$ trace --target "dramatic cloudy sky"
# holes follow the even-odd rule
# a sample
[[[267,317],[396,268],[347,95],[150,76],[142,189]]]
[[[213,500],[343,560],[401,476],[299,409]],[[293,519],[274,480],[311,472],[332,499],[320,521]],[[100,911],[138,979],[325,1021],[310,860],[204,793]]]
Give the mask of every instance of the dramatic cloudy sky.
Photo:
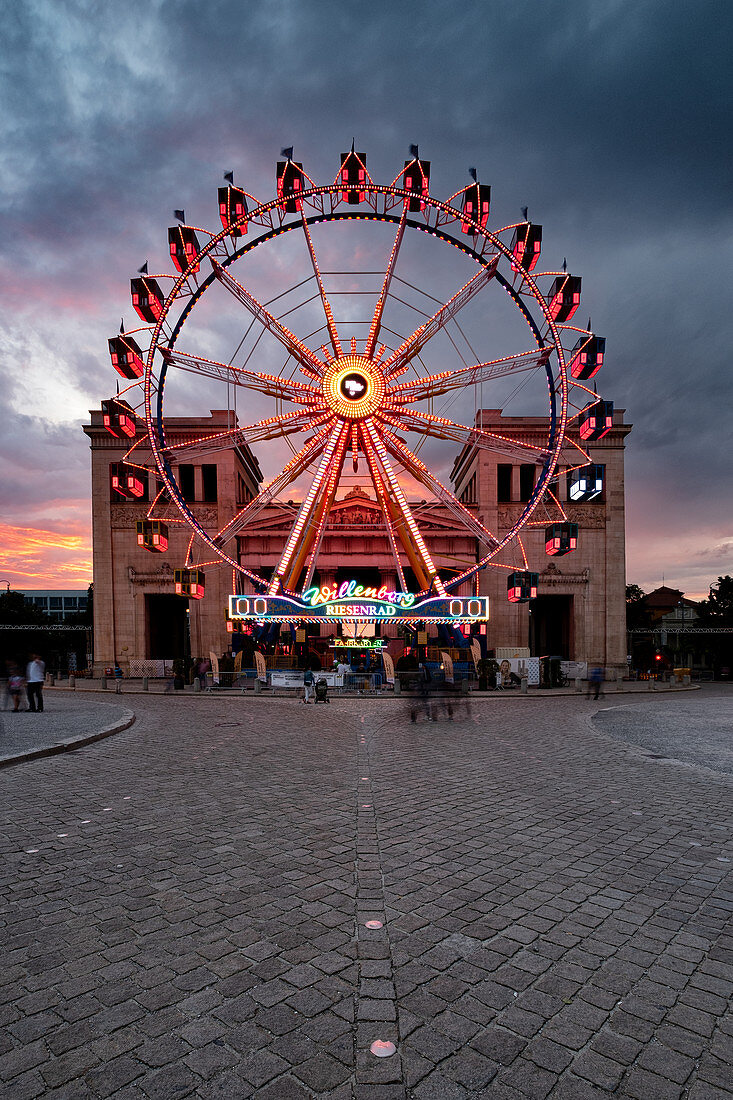
[[[132,323],[127,280],[146,257],[160,271],[173,207],[185,208],[190,220],[215,228],[215,188],[229,168],[247,190],[264,199],[272,195],[275,158],[290,143],[315,180],[331,180],[353,135],[380,183],[395,176],[412,141],[433,164],[432,191],[444,198],[467,183],[466,167],[474,164],[493,190],[494,225],[516,220],[522,204],[545,227],[546,259],[584,276],[582,313],[609,342],[599,386],[634,425],[627,451],[628,579],[650,589],[665,581],[695,596],[721,573],[733,572],[732,482],[730,48],[733,13],[729,0],[468,0],[460,4],[407,0],[129,0],[125,5],[96,0],[21,0],[5,9],[3,31],[0,190],[2,221],[0,579],[20,588],[77,587],[91,579],[88,448],[79,424],[114,389],[105,340],[117,330],[121,313]]]

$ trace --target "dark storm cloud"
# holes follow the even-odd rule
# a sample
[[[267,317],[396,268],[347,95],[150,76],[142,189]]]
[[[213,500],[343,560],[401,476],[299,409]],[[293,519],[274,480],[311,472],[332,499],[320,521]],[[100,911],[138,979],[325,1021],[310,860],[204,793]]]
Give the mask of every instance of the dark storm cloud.
[[[546,261],[559,265],[563,257],[584,277],[583,312],[608,339],[607,367],[598,382],[635,425],[628,454],[633,579],[651,585],[665,566],[643,558],[643,536],[650,521],[671,541],[682,525],[693,549],[696,527],[709,547],[727,546],[718,518],[730,507],[730,430],[719,410],[731,407],[729,276],[731,228],[728,52],[733,10],[723,2],[673,3],[661,0],[470,0],[462,4],[285,0],[213,3],[136,0],[128,5],[36,1],[10,7],[5,16],[0,215],[3,219],[1,290],[10,308],[3,323],[5,388],[16,411],[28,412],[23,392],[29,366],[35,387],[46,374],[50,405],[57,386],[60,419],[79,416],[111,388],[105,341],[129,309],[125,279],[148,257],[153,271],[165,266],[165,232],[175,206],[202,225],[214,224],[214,188],[227,168],[254,194],[270,197],[279,147],[292,144],[314,179],[332,178],[352,136],[368,152],[375,179],[392,179],[413,140],[432,161],[434,193],[446,197],[466,183],[469,163],[493,186],[493,225],[515,220],[523,203],[545,227]],[[24,438],[45,439],[44,425],[29,424]]]

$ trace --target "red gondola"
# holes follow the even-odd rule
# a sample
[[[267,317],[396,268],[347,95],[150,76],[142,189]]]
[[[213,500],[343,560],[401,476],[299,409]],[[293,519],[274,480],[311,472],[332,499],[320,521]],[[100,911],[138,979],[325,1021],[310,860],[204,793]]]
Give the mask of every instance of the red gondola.
[[[172,261],[177,270],[182,273],[186,271],[198,253],[200,248],[197,236],[193,228],[189,226],[179,224],[168,229],[169,249]],[[195,272],[199,270],[200,264],[196,263],[191,270]]]
[[[205,591],[205,581],[204,572],[199,569],[178,569],[174,571],[174,578],[175,594],[190,597],[194,599],[200,599],[204,597]]]
[[[121,398],[113,398],[101,402],[101,408],[104,426],[110,434],[118,438],[130,438],[136,435],[136,416],[130,405]]]
[[[245,193],[240,189],[233,186],[218,188],[218,201],[220,218],[224,229],[228,230],[232,237],[239,237],[247,233],[247,224],[246,220],[236,227],[232,225],[249,212]]]
[[[590,335],[579,339],[573,348],[570,363],[570,372],[572,377],[579,380],[586,380],[593,377],[603,364],[606,342],[605,338]]]
[[[366,166],[366,153],[356,152],[352,148],[350,152],[341,154],[341,164],[340,179],[343,189],[341,193],[342,200],[352,205],[356,205],[364,201],[366,196],[365,187],[367,181]]]
[[[125,379],[132,380],[142,376],[145,368],[142,356],[142,350],[132,336],[120,335],[108,340],[109,351],[112,364],[116,371]]]
[[[514,258],[513,269],[517,271],[520,267],[527,271],[532,271],[539,260],[542,242],[542,226],[527,222],[516,227],[513,237],[511,247]]]
[[[477,182],[464,189],[462,210],[464,215],[464,219],[461,224],[462,232],[475,235],[476,231],[471,222],[476,222],[480,227],[485,228],[488,222],[490,207],[491,186]]]
[[[510,574],[507,579],[507,589],[508,601],[516,603],[522,603],[537,597],[538,581],[538,574],[533,572],[525,571],[518,571]]]
[[[406,200],[408,212],[419,212],[425,209],[425,196],[429,194],[430,161],[416,159],[405,162],[404,183],[405,190],[413,192],[414,196]]]
[[[168,525],[160,521],[143,520],[136,523],[137,544],[151,552],[164,552],[168,550],[169,540]]]
[[[575,313],[580,303],[581,283],[581,277],[575,276],[566,273],[555,278],[547,300],[549,304],[551,317],[558,323],[562,323],[571,319]]]
[[[277,162],[277,191],[278,197],[284,200],[281,205],[281,209],[285,212],[294,213],[302,210],[302,201],[301,196],[305,186],[305,179],[302,169],[302,163],[291,160]]]
[[[613,425],[613,403],[609,401],[597,400],[586,407],[580,415],[579,424],[579,435],[584,440],[598,440],[610,431]]]
[[[577,549],[578,531],[578,524],[566,522],[560,522],[549,525],[545,528],[545,551],[548,556],[562,556]]]
[[[110,468],[111,484],[112,491],[125,498],[141,498],[145,492],[145,482],[143,478],[143,471],[139,468],[120,462],[111,464]]]
[[[131,288],[132,304],[139,317],[144,321],[150,323],[156,323],[162,313],[164,302],[164,295],[157,281],[153,278],[146,276],[141,276],[131,279]]]

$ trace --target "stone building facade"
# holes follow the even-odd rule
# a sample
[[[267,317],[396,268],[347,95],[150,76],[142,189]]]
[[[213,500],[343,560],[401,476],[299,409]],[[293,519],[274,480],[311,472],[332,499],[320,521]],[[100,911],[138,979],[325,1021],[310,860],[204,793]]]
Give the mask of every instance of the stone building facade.
[[[544,553],[544,525],[560,516],[539,506],[533,518],[538,525],[522,533],[530,567],[539,573],[538,599],[526,605],[507,601],[506,569],[486,568],[478,577],[479,593],[490,597],[490,621],[485,632],[487,647],[529,647],[533,655],[555,655],[621,669],[626,667],[625,616],[624,442],[630,429],[617,409],[612,430],[601,441],[585,446],[595,463],[605,466],[605,491],[597,501],[579,504],[567,500],[566,478],[561,472],[557,492],[569,519],[580,526],[578,550],[555,560]],[[151,472],[144,500],[113,499],[109,464],[120,461],[130,444],[108,434],[96,410],[84,430],[90,440],[92,457],[95,665],[97,671],[118,661],[132,671],[140,661],[225,651],[231,639],[226,630],[226,607],[233,580],[231,568],[217,565],[206,569],[206,597],[190,601],[173,594],[173,570],[184,563],[191,531],[170,505],[170,545],[167,554],[152,554],[136,544],[135,521],[145,517],[158,486]],[[337,500],[323,538],[314,584],[355,578],[359,583],[400,587],[377,501],[358,486]],[[452,480],[456,494],[494,534],[501,535],[513,524],[534,484],[535,468],[467,445],[453,463]],[[218,531],[258,490],[263,479],[256,457],[246,448],[215,453],[186,470],[189,506],[208,531]],[[410,501],[410,506],[442,575],[476,561],[483,552],[472,535],[461,526],[445,506],[431,501]],[[238,561],[266,577],[276,565],[298,508],[295,502],[281,502],[264,510],[248,533],[237,540]],[[540,447],[546,443],[546,419],[504,417],[499,409],[478,412],[476,425]],[[170,445],[226,429],[228,413],[214,410],[209,418],[171,418],[165,427]],[[141,429],[135,456],[141,467],[154,465]],[[405,560],[403,564],[409,589],[415,590]],[[464,584],[462,594],[473,594],[475,582]],[[385,634],[396,638],[397,628],[384,627]],[[320,633],[333,633],[333,626],[323,626]]]

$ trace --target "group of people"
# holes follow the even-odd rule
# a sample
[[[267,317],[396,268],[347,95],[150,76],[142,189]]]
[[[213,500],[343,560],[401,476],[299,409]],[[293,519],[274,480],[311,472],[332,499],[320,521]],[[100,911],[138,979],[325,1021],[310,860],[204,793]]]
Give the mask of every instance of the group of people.
[[[25,673],[20,665],[13,661],[6,661],[6,673],[7,693],[6,706],[12,702],[12,710],[15,714],[20,711],[24,696],[27,703],[26,711],[35,712],[43,712],[44,708],[42,687],[45,679],[45,663],[39,654],[32,653],[26,667]]]

